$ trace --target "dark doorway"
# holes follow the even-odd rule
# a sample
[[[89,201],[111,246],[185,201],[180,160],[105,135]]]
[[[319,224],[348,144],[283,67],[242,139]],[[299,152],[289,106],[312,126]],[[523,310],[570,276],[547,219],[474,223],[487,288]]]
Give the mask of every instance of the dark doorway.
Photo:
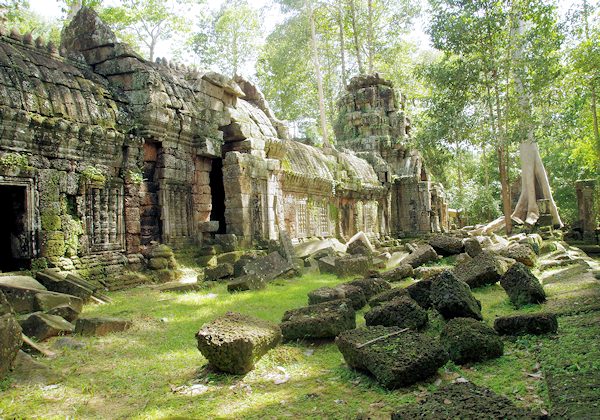
[[[219,227],[218,234],[226,234],[225,207],[225,196],[223,174],[222,168],[223,164],[222,159],[213,159],[210,175],[211,200],[212,206],[210,217],[210,221],[219,221]]]
[[[143,182],[141,186],[141,245],[148,245],[153,241],[161,242],[162,238],[162,224],[160,216],[159,195],[159,184],[157,178],[157,161],[162,151],[159,144],[148,142],[144,144],[144,155]]]
[[[0,271],[13,271],[22,269],[26,269],[30,268],[29,249],[31,240],[26,229],[26,187],[7,185],[0,185],[0,200],[3,204],[0,208]]]

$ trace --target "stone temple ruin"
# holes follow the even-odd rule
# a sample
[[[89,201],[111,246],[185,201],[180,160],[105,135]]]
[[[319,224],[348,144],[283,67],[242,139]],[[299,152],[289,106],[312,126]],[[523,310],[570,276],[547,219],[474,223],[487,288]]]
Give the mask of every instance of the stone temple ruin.
[[[336,126],[337,148],[324,150],[289,139],[286,126],[273,115],[260,91],[251,82],[179,66],[160,59],[154,63],[143,59],[118,39],[91,9],[83,8],[63,32],[61,46],[0,29],[0,199],[4,202],[0,232],[0,271],[8,271],[43,263],[65,270],[76,270],[91,277],[115,273],[128,265],[139,266],[144,263],[143,252],[153,243],[164,243],[174,247],[202,243],[216,235],[236,235],[239,244],[246,246],[277,238],[286,230],[294,243],[311,237],[348,239],[361,230],[369,237],[406,236],[448,229],[447,206],[442,188],[430,181],[419,152],[406,148],[411,124],[390,82],[375,76],[355,78],[339,101],[340,111]]]

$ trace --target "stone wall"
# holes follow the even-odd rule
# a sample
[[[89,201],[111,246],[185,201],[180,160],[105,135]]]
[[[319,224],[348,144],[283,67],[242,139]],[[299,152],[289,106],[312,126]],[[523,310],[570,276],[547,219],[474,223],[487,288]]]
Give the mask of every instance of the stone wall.
[[[337,149],[324,150],[289,140],[286,125],[275,117],[259,89],[249,81],[176,65],[161,59],[152,64],[121,43],[91,9],[83,8],[63,32],[60,55],[55,47],[0,28],[0,197],[15,202],[3,215],[13,221],[11,229],[0,230],[0,244],[7,258],[0,262],[2,271],[14,265],[52,265],[94,276],[111,274],[128,265],[140,266],[145,252],[157,241],[176,247],[201,243],[219,233],[235,234],[244,247],[279,237],[280,230],[287,230],[294,242],[313,237],[338,237],[346,240],[360,230],[373,237],[443,229],[447,223],[444,194],[430,183],[419,154],[403,147],[411,125],[390,83],[377,76],[353,80],[341,103]]]

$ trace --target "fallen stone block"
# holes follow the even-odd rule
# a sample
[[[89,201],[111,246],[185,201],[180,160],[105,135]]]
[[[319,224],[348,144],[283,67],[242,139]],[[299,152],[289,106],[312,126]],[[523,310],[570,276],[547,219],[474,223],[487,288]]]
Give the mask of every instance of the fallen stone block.
[[[402,328],[409,328],[413,330],[421,330],[427,325],[428,319],[427,311],[420,307],[414,300],[407,296],[398,297],[373,308],[368,312],[364,316],[367,326],[381,325],[387,327],[396,326]]]
[[[361,276],[365,276],[369,273],[371,266],[372,261],[370,257],[364,256],[360,256],[348,255],[350,256],[338,257],[335,261],[335,274],[339,277]]]
[[[264,289],[267,283],[263,277],[257,274],[249,274],[238,278],[232,281],[227,284],[227,288],[229,292],[238,292],[243,291]]]
[[[5,280],[8,279],[0,277],[5,282],[0,282],[0,292],[2,292],[15,313],[20,314],[30,313],[35,311],[35,298],[36,294],[46,291],[46,288],[31,278],[27,278],[39,284],[39,286],[28,282],[26,283],[19,283]],[[24,284],[33,287],[31,288],[18,286],[20,284]]]
[[[276,324],[246,315],[229,312],[227,314],[204,325],[196,335],[199,350],[212,366],[224,372],[235,374],[244,374],[252,370],[256,362],[271,349],[277,346],[281,340],[282,336],[280,327]]]
[[[447,256],[459,254],[463,252],[464,248],[463,239],[459,237],[454,236],[445,234],[438,234],[432,236],[428,241],[429,245],[431,245],[438,255]]]
[[[417,279],[428,279],[433,277],[448,269],[448,266],[435,266],[429,267],[425,266],[421,266],[414,270],[414,277]]]
[[[502,276],[500,283],[512,302],[517,308],[527,304],[535,304],[544,302],[547,299],[543,288],[539,281],[524,264],[517,262]]]
[[[437,340],[428,336],[395,327],[373,326],[374,327],[361,328],[342,332],[336,339],[336,344],[348,365],[352,368],[372,374],[381,385],[389,389],[394,389],[407,386],[436,374],[437,370],[447,362],[448,356]]]
[[[93,294],[93,290],[82,286],[66,278],[61,278],[57,275],[52,275],[45,272],[38,272],[36,275],[36,279],[45,286],[48,290],[59,293],[75,296],[83,300],[84,302],[89,300],[90,296]]]
[[[372,297],[368,302],[372,308],[393,300],[393,299],[401,297],[410,297],[410,296],[406,288],[397,287],[389,290],[384,291]]]
[[[537,261],[537,256],[533,249],[529,245],[523,244],[513,244],[506,249],[501,252],[502,256],[513,259],[529,267],[534,267]]]
[[[76,310],[73,306],[67,304],[63,305],[57,306],[45,312],[50,315],[55,315],[61,317],[67,321],[72,323],[78,319],[80,312]]]
[[[8,302],[0,290],[0,379],[3,379],[9,371],[18,353],[22,343],[22,331],[21,327],[15,318]]]
[[[333,338],[342,332],[351,329],[356,328],[355,311],[349,299],[340,299],[316,304],[301,308],[286,311],[280,324],[284,339],[287,341],[299,339],[308,339]]]
[[[233,252],[237,250],[238,246],[238,240],[236,234],[215,234],[215,242],[222,247],[223,251],[228,252]]]
[[[537,415],[523,408],[518,407],[508,398],[496,394],[489,389],[477,386],[469,382],[457,382],[442,387],[430,395],[423,401],[402,406],[392,414],[392,420],[419,419],[540,419],[545,418],[541,415]]]
[[[363,232],[359,232],[351,238],[347,243],[347,248],[346,253],[353,255],[359,255],[370,256],[375,252],[374,248],[368,239]]]
[[[414,270],[410,264],[401,264],[401,265],[391,270],[381,273],[380,276],[383,280],[390,282],[395,282],[403,280],[414,275]]]
[[[128,320],[119,318],[103,317],[96,318],[81,318],[77,320],[74,333],[81,335],[88,336],[103,336],[112,333],[126,331],[131,327],[132,323]]]
[[[11,375],[12,379],[17,383],[24,384],[34,384],[45,385],[52,384],[62,381],[63,377],[44,364],[38,362],[31,356],[23,351],[19,351],[13,365],[13,371]]]
[[[503,355],[503,342],[496,331],[482,322],[471,318],[454,318],[447,322],[442,331],[440,338],[441,343],[448,353],[451,360],[458,364],[463,364],[473,362],[478,362],[499,357]]]
[[[321,258],[317,259],[317,261],[320,273],[325,274],[335,274],[335,269],[336,257],[332,256],[326,256]]]
[[[279,254],[279,252],[272,252],[265,256],[258,257],[248,262],[244,267],[245,273],[250,275],[254,274],[258,275],[268,282],[282,275],[290,272],[294,270],[294,266]]]
[[[341,284],[332,288],[330,287],[323,287],[312,291],[308,293],[308,301],[309,305],[341,299],[349,299],[353,308],[357,311],[366,305],[367,301],[366,297],[362,289],[356,286],[345,284]]]
[[[238,261],[245,255],[245,251],[232,251],[230,252],[224,253],[217,256],[216,255],[217,263],[218,264],[230,263],[232,266]]]
[[[211,268],[206,268],[204,272],[204,279],[207,281],[214,281],[226,278],[232,276],[234,272],[234,268],[232,264],[228,263],[223,263]]]
[[[409,285],[406,289],[412,299],[414,299],[422,308],[427,309],[432,308],[431,293],[431,287],[432,279],[425,279]]]
[[[488,251],[484,251],[472,259],[456,265],[453,271],[454,275],[460,280],[467,284],[472,288],[481,287],[487,285],[494,284],[499,281],[503,273],[506,271],[504,266],[494,254]]]
[[[431,288],[431,299],[433,307],[446,319],[461,317],[467,317],[482,320],[481,309],[481,304],[473,295],[468,285],[457,279],[451,271],[447,270],[432,279]]]
[[[80,298],[66,294],[51,292],[40,292],[35,295],[35,310],[38,311],[46,312],[60,306],[69,306],[78,313],[81,313],[83,309],[83,302]]]
[[[414,269],[429,262],[437,261],[438,257],[437,253],[431,246],[427,244],[428,245],[420,245],[412,252],[400,262],[403,264],[410,264]]]
[[[464,246],[466,255],[467,254],[472,258],[474,258],[483,252],[482,246],[480,241],[476,238],[469,238],[464,240]]]
[[[368,278],[353,280],[355,281],[347,282],[346,284],[360,288],[363,292],[367,300],[377,294],[387,290],[391,289],[391,285],[386,281],[380,278],[376,278],[368,277]]]
[[[552,313],[535,313],[531,314],[518,315],[496,318],[494,322],[494,329],[501,335],[520,335],[527,334],[538,335],[552,333],[556,333],[558,326],[557,316]]]
[[[36,340],[41,341],[55,336],[69,334],[73,332],[75,328],[74,325],[59,316],[47,314],[39,312],[36,312],[29,315],[27,318],[20,322],[23,333],[29,337],[35,338]]]
[[[15,276],[9,275],[11,276],[0,276],[0,287],[4,287],[8,288],[11,287],[15,287],[34,290],[44,291],[48,290],[45,286],[38,281],[33,278],[29,276],[21,276],[19,275]]]

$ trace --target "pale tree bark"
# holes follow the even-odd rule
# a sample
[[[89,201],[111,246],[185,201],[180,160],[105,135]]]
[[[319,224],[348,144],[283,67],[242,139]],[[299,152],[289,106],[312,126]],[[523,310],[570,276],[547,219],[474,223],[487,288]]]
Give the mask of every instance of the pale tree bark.
[[[344,89],[347,85],[347,72],[346,68],[345,47],[344,22],[344,18],[343,3],[340,1],[338,1],[338,17],[339,33],[340,47],[341,69],[341,76]]]
[[[368,32],[367,36],[368,66],[368,70],[369,74],[373,74],[374,69],[373,62],[373,51],[374,47],[373,32],[373,0],[368,0],[368,26],[367,28]]]
[[[553,198],[547,174],[539,153],[539,148],[535,141],[535,137],[530,95],[523,82],[524,63],[521,61],[522,47],[518,46],[514,53],[516,69],[514,78],[520,114],[519,130],[522,137],[520,145],[521,173],[521,193],[512,216],[517,221],[532,225],[536,224],[540,215],[540,210],[538,204],[538,199],[547,200],[553,224],[562,227],[563,225]],[[517,34],[520,38],[524,33],[524,21],[519,21]]]
[[[317,83],[319,107],[321,127],[322,131],[323,146],[326,148],[330,148],[327,126],[327,120],[325,110],[325,105],[323,85],[320,63],[318,52],[318,45],[317,41],[312,0],[306,0],[306,4],[309,18],[311,33],[311,46],[316,79],[317,79]]]
[[[350,0],[351,16],[352,25],[355,48],[356,52],[357,62],[359,68],[359,72],[361,75],[364,74],[364,69],[361,55],[359,37],[358,27],[357,22],[356,11],[355,0]]]

